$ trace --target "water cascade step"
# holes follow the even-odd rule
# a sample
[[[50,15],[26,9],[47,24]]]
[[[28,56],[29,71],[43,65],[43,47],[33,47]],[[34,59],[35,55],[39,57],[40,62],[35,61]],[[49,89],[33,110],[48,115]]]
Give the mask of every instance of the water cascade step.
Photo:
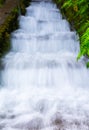
[[[27,11],[25,16],[19,16],[19,29],[15,31],[11,34],[11,49],[9,53],[2,59],[2,65],[0,71],[0,130],[89,130],[89,70],[85,66],[85,62],[82,58],[80,61],[75,60],[79,51],[79,44],[78,37],[75,31],[71,31],[69,23],[64,19],[63,19],[61,14],[54,3],[50,1],[33,0],[30,6],[26,9]]]

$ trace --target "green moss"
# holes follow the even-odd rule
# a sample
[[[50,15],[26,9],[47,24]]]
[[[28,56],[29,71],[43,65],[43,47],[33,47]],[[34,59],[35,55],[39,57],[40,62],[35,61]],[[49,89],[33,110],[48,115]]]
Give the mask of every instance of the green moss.
[[[89,62],[87,62],[86,65],[87,68],[89,68]]]
[[[26,8],[29,4],[30,3],[29,0],[20,0],[20,3],[19,3],[21,10],[21,14],[24,15],[25,15],[26,11],[25,6]]]
[[[18,27],[18,23],[13,21],[17,21],[18,13],[16,10],[16,8],[15,8],[6,19],[4,23],[0,26],[0,57],[8,51],[10,47],[10,34],[12,31],[13,30],[17,28]]]
[[[0,0],[0,7],[2,7],[3,3],[4,5],[5,0]]]
[[[6,19],[4,23],[0,26],[0,57],[1,57],[5,54],[7,53],[10,48],[10,33],[14,30],[18,28],[18,23],[17,19],[19,15],[19,13],[18,6],[15,8],[14,8]],[[22,14],[25,14],[25,8],[28,4],[29,6],[29,0],[25,1],[26,0],[20,0],[20,6]]]

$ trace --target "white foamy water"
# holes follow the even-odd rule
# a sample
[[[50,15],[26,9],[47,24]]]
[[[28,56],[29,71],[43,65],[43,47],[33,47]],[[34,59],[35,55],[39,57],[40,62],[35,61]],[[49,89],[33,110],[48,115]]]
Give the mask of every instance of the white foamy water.
[[[79,43],[78,38],[75,32],[70,31],[70,27],[68,23],[65,19],[62,19],[60,12],[57,8],[56,5],[51,2],[31,2],[31,5],[27,8],[27,12],[25,16],[21,16],[19,19],[19,23],[20,25],[19,29],[12,33],[11,40],[12,46],[11,50],[2,60],[2,68],[0,74],[0,80],[1,84],[0,91],[0,130],[89,130],[89,72],[86,68],[83,60],[77,62],[76,58],[79,51]]]

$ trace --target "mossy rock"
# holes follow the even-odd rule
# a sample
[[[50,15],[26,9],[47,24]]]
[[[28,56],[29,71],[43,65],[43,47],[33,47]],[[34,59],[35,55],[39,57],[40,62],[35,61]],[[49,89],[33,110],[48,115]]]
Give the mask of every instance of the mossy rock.
[[[14,9],[6,19],[4,23],[0,26],[0,57],[7,52],[10,48],[10,33],[17,28],[18,28],[18,22],[17,21],[18,13],[19,12],[13,11],[17,9]]]
[[[7,0],[0,0],[0,7],[2,7],[2,6],[5,2]]]
[[[19,14],[18,4],[17,7],[14,8],[8,16],[5,21],[1,26],[0,24],[0,57],[1,57],[5,54],[7,53],[10,48],[10,34],[12,31],[17,29],[18,27],[18,19],[17,21]],[[27,6],[28,6],[30,1],[29,0],[25,1],[26,0],[20,0],[20,6],[22,15],[23,13],[24,15],[26,11],[25,8]]]

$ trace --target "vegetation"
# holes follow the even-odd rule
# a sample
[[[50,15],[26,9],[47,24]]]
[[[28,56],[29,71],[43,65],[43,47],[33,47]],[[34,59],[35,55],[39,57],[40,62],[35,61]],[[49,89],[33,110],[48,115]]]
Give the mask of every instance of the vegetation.
[[[4,5],[5,0],[0,0],[0,7],[2,7],[3,3]]]
[[[25,7],[29,5],[30,0],[19,0],[20,2],[18,6],[20,6],[21,14],[24,15],[25,15],[26,11]]]
[[[18,26],[17,22],[13,22],[13,21],[17,21],[18,13],[18,11],[16,7],[14,10],[13,8],[13,10],[10,14],[6,19],[4,23],[0,26],[0,58],[4,53],[5,55],[6,51],[8,51],[10,47],[10,35],[11,31],[17,28]]]
[[[89,0],[55,0],[58,6],[58,8],[59,6],[62,12],[67,18],[67,19],[77,31],[78,35],[79,33],[80,47],[80,51],[77,58],[78,59],[83,55],[89,57]]]
[[[71,23],[72,27],[76,29],[78,34],[79,34],[80,46],[80,51],[77,58],[78,59],[83,55],[89,57],[89,0],[54,0],[60,8],[62,12],[66,17],[69,22]],[[6,49],[4,48],[9,48],[9,44],[10,42],[9,43],[10,32],[18,27],[18,26],[17,22],[13,22],[13,21],[17,21],[17,16],[18,18],[19,12],[18,8],[20,5],[20,10],[22,14],[25,14],[25,7],[29,4],[29,0],[19,0],[20,2],[18,3],[18,7],[15,8],[10,14],[7,18],[5,22],[1,27],[0,25],[0,56],[2,56],[3,52],[5,52]],[[0,5],[3,4],[5,0],[0,0]],[[89,65],[89,64],[87,65],[88,67]]]
[[[18,7],[20,6],[21,13],[24,14],[25,14],[25,7],[29,4],[29,0],[25,1],[26,0],[20,0],[19,6],[18,4],[17,7],[15,7],[7,17],[5,21],[1,26],[0,24],[0,57],[2,57],[10,48],[10,33],[17,28],[18,28],[18,23],[17,19],[19,15],[19,11]]]

